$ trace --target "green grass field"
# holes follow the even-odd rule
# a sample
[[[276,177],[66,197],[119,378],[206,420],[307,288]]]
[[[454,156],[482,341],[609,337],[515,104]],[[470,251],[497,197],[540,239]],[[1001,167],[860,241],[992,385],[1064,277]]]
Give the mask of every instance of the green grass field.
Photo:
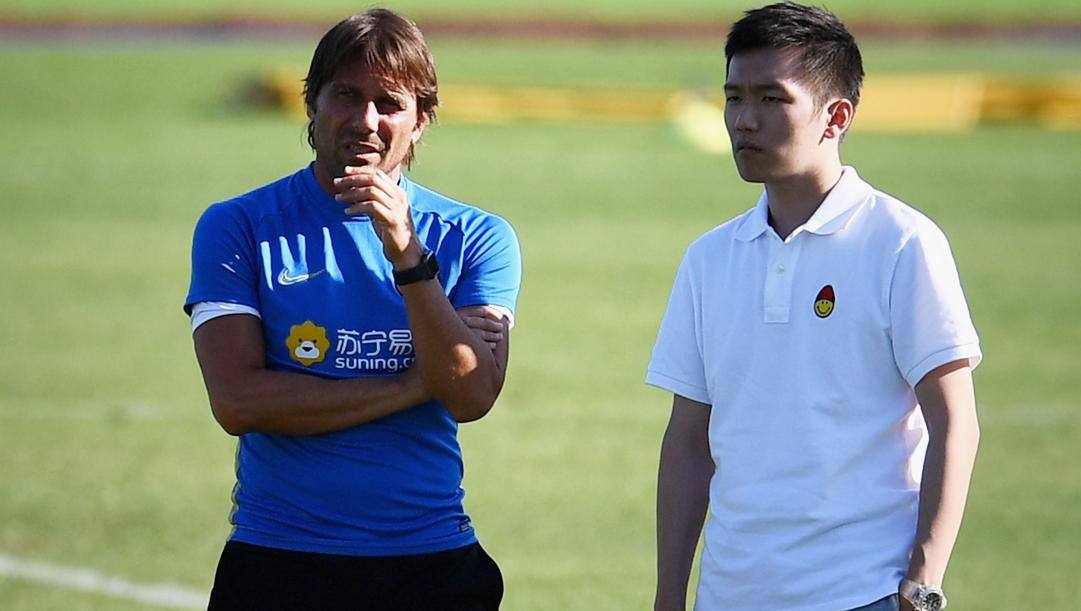
[[[246,111],[234,102],[238,83],[268,65],[304,66],[313,44],[29,44],[1,46],[0,233],[0,334],[7,348],[0,352],[0,555],[88,568],[138,582],[170,582],[206,591],[226,532],[234,443],[210,417],[181,305],[187,289],[190,234],[204,206],[291,172],[309,159],[300,122],[274,113]],[[651,604],[653,578],[653,496],[659,442],[670,400],[641,381],[678,259],[689,240],[754,203],[758,188],[740,183],[730,159],[694,152],[665,125],[521,124],[476,127],[446,123],[429,131],[412,174],[418,181],[506,216],[519,231],[526,266],[508,384],[491,416],[462,428],[468,508],[487,547],[504,567],[508,610],[639,610]],[[951,606],[962,610],[1071,609],[1081,598],[1081,460],[1081,378],[1073,371],[1081,359],[1079,260],[1081,132],[1051,132],[1019,127],[950,135],[850,134],[844,157],[877,185],[928,212],[950,235],[987,358],[975,374],[984,434],[967,517],[948,577]],[[436,40],[442,82],[580,84],[680,86],[719,78],[722,61],[716,45],[485,43]],[[982,45],[867,46],[867,63],[872,72],[920,69],[1057,72],[1081,65],[1081,49]],[[0,576],[0,607],[6,610],[137,609],[136,603]]]
[[[298,16],[333,19],[371,5],[381,5],[401,11],[416,18],[464,18],[477,17],[511,19],[519,18],[594,19],[617,21],[641,21],[655,19],[728,19],[746,9],[767,3],[742,0],[669,0],[663,3],[640,0],[596,0],[586,3],[575,0],[452,0],[437,2],[430,0],[388,0],[384,2],[357,3],[351,0],[320,0],[314,3],[295,0],[233,0],[226,4],[218,0],[53,0],[1,0],[0,13],[16,13],[29,16],[76,16],[101,18],[160,17],[201,17],[227,15]],[[846,18],[910,21],[928,19],[969,22],[977,15],[981,20],[1021,22],[1047,21],[1059,18],[1081,18],[1081,8],[1073,0],[1042,0],[1037,11],[1021,0],[955,0],[948,2],[933,0],[882,0],[872,3],[855,0],[834,0],[823,4]]]

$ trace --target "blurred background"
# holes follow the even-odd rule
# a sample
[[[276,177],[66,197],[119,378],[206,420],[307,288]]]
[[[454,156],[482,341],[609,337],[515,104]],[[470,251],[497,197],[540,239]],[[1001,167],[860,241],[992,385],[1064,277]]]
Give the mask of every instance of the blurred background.
[[[311,160],[295,98],[315,44],[330,25],[367,5],[335,0],[138,1],[0,0],[0,339],[0,580],[0,607],[7,610],[201,608],[226,534],[235,442],[213,422],[191,346],[189,321],[180,309],[188,286],[191,230],[204,207],[294,171]],[[678,260],[690,240],[754,204],[760,188],[740,182],[728,153],[716,103],[724,72],[723,37],[729,23],[756,3],[731,1],[408,0],[384,4],[417,20],[435,53],[445,104],[423,142],[410,175],[424,185],[505,216],[519,232],[526,267],[506,389],[491,415],[460,430],[466,465],[466,506],[486,547],[505,570],[507,610],[625,610],[650,608],[654,578],[654,498],[657,457],[671,398],[641,383]],[[865,98],[841,153],[866,179],[929,214],[950,237],[986,357],[975,376],[984,435],[965,522],[946,582],[952,609],[1077,609],[1081,591],[1081,328],[1081,89],[1081,5],[1073,1],[972,0],[836,1],[828,5],[855,31],[868,71]]]

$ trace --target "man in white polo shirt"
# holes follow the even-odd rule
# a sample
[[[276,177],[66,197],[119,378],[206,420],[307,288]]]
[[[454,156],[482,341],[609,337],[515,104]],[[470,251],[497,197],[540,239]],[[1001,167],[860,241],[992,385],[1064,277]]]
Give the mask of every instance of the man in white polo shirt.
[[[828,11],[785,2],[750,11],[734,25],[727,39],[726,121],[741,178],[765,185],[756,207],[703,235],[689,247],[679,269],[649,367],[646,382],[674,393],[671,418],[662,444],[658,489],[658,566],[656,609],[684,609],[695,546],[706,521],[696,610],[837,611],[853,609],[938,609],[946,606],[941,584],[961,520],[979,436],[971,374],[981,353],[946,237],[927,217],[871,186],[840,161],[839,145],[855,114],[863,72],[859,48],[845,27]]]

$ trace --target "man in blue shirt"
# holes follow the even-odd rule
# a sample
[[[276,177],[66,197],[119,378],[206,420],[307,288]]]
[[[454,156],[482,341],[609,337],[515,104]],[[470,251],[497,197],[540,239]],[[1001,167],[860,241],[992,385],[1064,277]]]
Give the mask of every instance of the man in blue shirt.
[[[458,423],[480,419],[490,410],[502,387],[508,359],[508,342],[521,276],[520,252],[513,230],[503,219],[424,188],[402,174],[438,103],[435,68],[423,36],[413,23],[392,12],[378,8],[349,18],[333,27],[318,44],[305,84],[309,142],[315,152],[314,163],[290,176],[207,209],[194,232],[191,288],[184,307],[192,317],[195,346],[214,416],[228,433],[239,436],[231,534],[219,563],[210,605],[211,609],[497,609],[502,596],[502,577],[480,545],[462,505],[462,458],[456,435]]]

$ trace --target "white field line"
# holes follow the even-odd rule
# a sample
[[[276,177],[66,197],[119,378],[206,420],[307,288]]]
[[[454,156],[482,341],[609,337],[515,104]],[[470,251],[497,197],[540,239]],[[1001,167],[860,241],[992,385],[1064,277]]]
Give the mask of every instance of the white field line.
[[[0,576],[37,582],[64,588],[104,595],[162,607],[186,609],[206,609],[208,598],[205,593],[173,584],[138,584],[116,577],[105,575],[91,570],[74,567],[68,567],[16,558],[0,553]]]
[[[0,418],[6,418],[24,420],[60,420],[83,421],[146,421],[150,422],[173,421],[194,421],[199,418],[210,417],[210,409],[202,405],[181,408],[168,404],[147,401],[133,402],[90,400],[82,400],[64,404],[41,401],[20,402],[10,399],[0,398]]]

